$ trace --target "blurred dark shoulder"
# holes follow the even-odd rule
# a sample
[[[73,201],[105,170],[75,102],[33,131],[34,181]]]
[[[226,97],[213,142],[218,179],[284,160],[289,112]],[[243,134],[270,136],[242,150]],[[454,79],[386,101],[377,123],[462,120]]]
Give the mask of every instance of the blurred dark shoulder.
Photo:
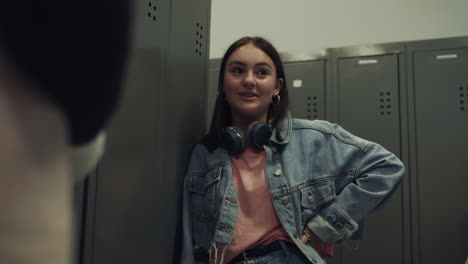
[[[118,105],[129,47],[132,9],[130,0],[95,1],[69,1],[47,0],[37,1],[29,0],[1,1],[0,6],[0,46],[9,61],[20,73],[26,79],[35,83],[39,90],[64,112],[68,122],[71,144],[78,145],[86,143],[97,135],[99,131],[105,128]]]

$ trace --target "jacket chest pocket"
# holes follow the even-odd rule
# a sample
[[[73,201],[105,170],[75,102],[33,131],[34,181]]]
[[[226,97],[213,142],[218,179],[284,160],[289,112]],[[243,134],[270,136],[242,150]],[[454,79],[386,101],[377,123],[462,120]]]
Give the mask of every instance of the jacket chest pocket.
[[[315,210],[319,208],[323,205],[334,200],[336,196],[334,184],[331,180],[326,182],[307,186],[301,189],[301,205],[306,208],[310,209]]]
[[[192,212],[194,217],[197,221],[204,222],[209,222],[213,216],[214,211],[215,207],[215,202],[217,187],[221,176],[222,166],[221,166],[202,172],[193,172],[189,173],[188,182],[188,191],[190,192],[192,207]]]

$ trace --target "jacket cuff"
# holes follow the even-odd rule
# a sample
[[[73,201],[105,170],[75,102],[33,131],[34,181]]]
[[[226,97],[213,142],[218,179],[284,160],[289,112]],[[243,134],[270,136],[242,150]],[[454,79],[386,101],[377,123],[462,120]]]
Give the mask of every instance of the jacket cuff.
[[[358,224],[345,212],[335,203],[332,203],[315,216],[307,223],[307,227],[313,231],[323,242],[331,243],[339,241],[343,239],[347,239],[351,238],[358,228]]]

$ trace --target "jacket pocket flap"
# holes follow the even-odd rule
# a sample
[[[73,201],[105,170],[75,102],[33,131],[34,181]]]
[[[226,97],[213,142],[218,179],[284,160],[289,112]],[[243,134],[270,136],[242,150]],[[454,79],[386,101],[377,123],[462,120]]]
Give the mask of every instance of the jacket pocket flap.
[[[204,172],[193,172],[189,173],[189,177],[188,178],[189,182],[188,187],[189,192],[204,195],[210,186],[220,181],[221,171],[222,167],[218,167],[211,170]]]
[[[334,200],[336,196],[335,191],[334,185],[332,181],[328,181],[328,182],[312,185],[307,186],[301,189],[301,202],[302,206],[307,208],[314,209],[318,208],[321,205],[329,201]]]

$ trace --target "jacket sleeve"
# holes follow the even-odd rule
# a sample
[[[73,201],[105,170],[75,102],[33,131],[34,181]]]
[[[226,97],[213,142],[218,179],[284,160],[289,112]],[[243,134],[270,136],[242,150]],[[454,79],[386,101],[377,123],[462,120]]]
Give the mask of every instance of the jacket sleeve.
[[[316,215],[312,219],[308,221],[307,226],[323,241],[329,243],[351,238],[358,228],[358,223],[362,222],[366,216],[386,202],[397,188],[401,180],[405,170],[404,166],[400,160],[393,154],[376,143],[368,142],[367,146],[362,151],[361,156],[356,162],[355,170],[348,173],[342,181],[346,182],[345,186],[337,188],[337,195],[335,200]],[[337,183],[338,179],[334,181]]]
[[[194,149],[191,156],[186,176],[184,180],[183,191],[182,219],[182,236],[183,241],[182,242],[181,263],[186,264],[194,264],[196,263],[193,250],[192,221],[191,197],[188,189],[190,182],[189,176],[191,171],[196,171],[203,170],[205,165],[205,157],[203,154],[205,150],[203,146],[199,144]]]
[[[183,237],[182,246],[181,263],[194,264],[195,262],[193,251],[192,232],[190,200],[190,195],[187,188],[187,177],[184,181],[183,191],[182,222],[183,227],[182,233]]]

